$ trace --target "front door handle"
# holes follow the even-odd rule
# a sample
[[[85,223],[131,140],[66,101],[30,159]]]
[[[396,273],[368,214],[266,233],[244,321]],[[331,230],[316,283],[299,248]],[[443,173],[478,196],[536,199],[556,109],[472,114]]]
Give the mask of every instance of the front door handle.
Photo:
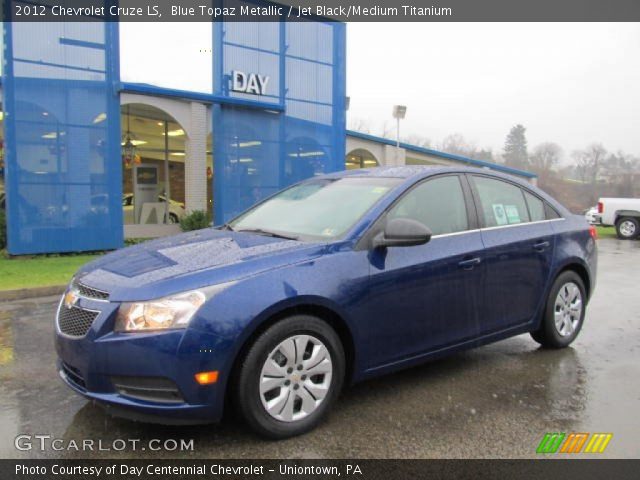
[[[551,245],[550,244],[548,241],[540,241],[542,242],[535,243],[533,246],[534,249],[539,252],[542,252]]]
[[[475,257],[470,259],[464,260],[458,263],[459,267],[460,267],[466,270],[470,270],[474,268],[477,265],[481,263],[481,259],[479,257]]]

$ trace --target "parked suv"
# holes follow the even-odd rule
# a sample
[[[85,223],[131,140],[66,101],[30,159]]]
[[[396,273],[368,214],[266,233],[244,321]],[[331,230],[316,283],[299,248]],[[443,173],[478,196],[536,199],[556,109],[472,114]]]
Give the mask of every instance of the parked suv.
[[[596,266],[595,230],[539,189],[512,177],[474,168],[398,167],[355,170],[311,178],[274,195],[222,226],[143,243],[107,255],[81,268],[62,298],[56,314],[56,342],[60,376],[69,387],[118,415],[165,423],[211,422],[220,419],[225,408],[235,407],[254,430],[269,437],[282,438],[306,432],[317,425],[333,405],[343,386],[473,347],[527,332],[545,348],[564,348],[573,342],[583,326],[586,306],[595,286]]]
[[[601,224],[607,226],[615,226],[618,238],[623,239],[632,239],[637,238],[640,234],[640,199],[628,198],[600,198],[598,202],[598,218]]]

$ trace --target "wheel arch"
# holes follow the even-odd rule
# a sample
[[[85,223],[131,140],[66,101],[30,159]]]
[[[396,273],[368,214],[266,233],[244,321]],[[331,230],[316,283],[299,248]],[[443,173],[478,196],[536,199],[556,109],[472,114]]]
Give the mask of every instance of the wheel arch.
[[[561,267],[557,272],[554,278],[554,282],[557,277],[567,271],[572,271],[578,275],[583,282],[585,288],[587,299],[589,299],[591,295],[592,289],[591,279],[590,274],[587,267],[576,259],[577,260],[570,261]]]
[[[570,258],[557,268],[553,274],[549,278],[549,282],[544,295],[544,300],[541,305],[534,318],[536,319],[533,323],[533,330],[537,330],[542,322],[547,302],[547,299],[550,294],[553,285],[558,277],[564,272],[571,271],[577,274],[583,282],[585,289],[586,296],[588,301],[592,292],[593,286],[588,268],[579,258]]]
[[[291,316],[304,314],[316,317],[330,325],[336,332],[343,346],[345,357],[345,385],[351,383],[355,373],[356,357],[355,340],[354,333],[342,314],[338,313],[338,309],[326,303],[323,299],[301,297],[294,303],[284,301],[275,305],[258,316],[248,329],[248,333],[239,341],[240,345],[236,350],[231,363],[229,379],[225,388],[225,404],[228,403],[233,385],[231,378],[236,378],[242,361],[254,341],[265,331],[279,321]]]
[[[640,211],[634,210],[630,210],[626,209],[628,210],[619,210],[615,211],[614,216],[614,224],[618,222],[621,218],[628,217],[632,217],[640,220]]]

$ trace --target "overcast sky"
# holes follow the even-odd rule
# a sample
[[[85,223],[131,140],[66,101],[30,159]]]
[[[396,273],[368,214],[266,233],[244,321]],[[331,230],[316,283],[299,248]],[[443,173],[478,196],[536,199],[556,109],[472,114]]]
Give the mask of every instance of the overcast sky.
[[[543,141],[552,141],[561,145],[567,158],[572,150],[600,141],[610,151],[622,150],[640,156],[640,24],[512,23],[349,23],[347,28],[348,46],[347,64],[348,94],[351,98],[348,125],[355,119],[368,119],[373,134],[381,134],[386,119],[391,127],[391,112],[393,104],[407,104],[407,117],[401,125],[401,136],[416,134],[430,138],[434,147],[447,135],[458,132],[479,146],[501,151],[507,133],[511,126],[521,122],[526,128],[530,148]]]

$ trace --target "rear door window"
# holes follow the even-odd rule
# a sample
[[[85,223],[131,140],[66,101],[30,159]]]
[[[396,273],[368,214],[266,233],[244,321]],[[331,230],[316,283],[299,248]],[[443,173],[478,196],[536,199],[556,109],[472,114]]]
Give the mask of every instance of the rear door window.
[[[542,200],[530,193],[523,189],[524,195],[528,206],[530,217],[531,215],[531,221],[542,221],[546,219],[545,210],[544,204]]]
[[[547,203],[545,203],[545,209],[546,219],[557,219],[562,218],[558,212],[552,207]]]
[[[530,222],[530,217],[522,190],[518,187],[510,183],[500,180],[488,177],[480,176],[472,176],[478,193],[480,204],[480,208],[483,214],[485,227],[497,227]]]

